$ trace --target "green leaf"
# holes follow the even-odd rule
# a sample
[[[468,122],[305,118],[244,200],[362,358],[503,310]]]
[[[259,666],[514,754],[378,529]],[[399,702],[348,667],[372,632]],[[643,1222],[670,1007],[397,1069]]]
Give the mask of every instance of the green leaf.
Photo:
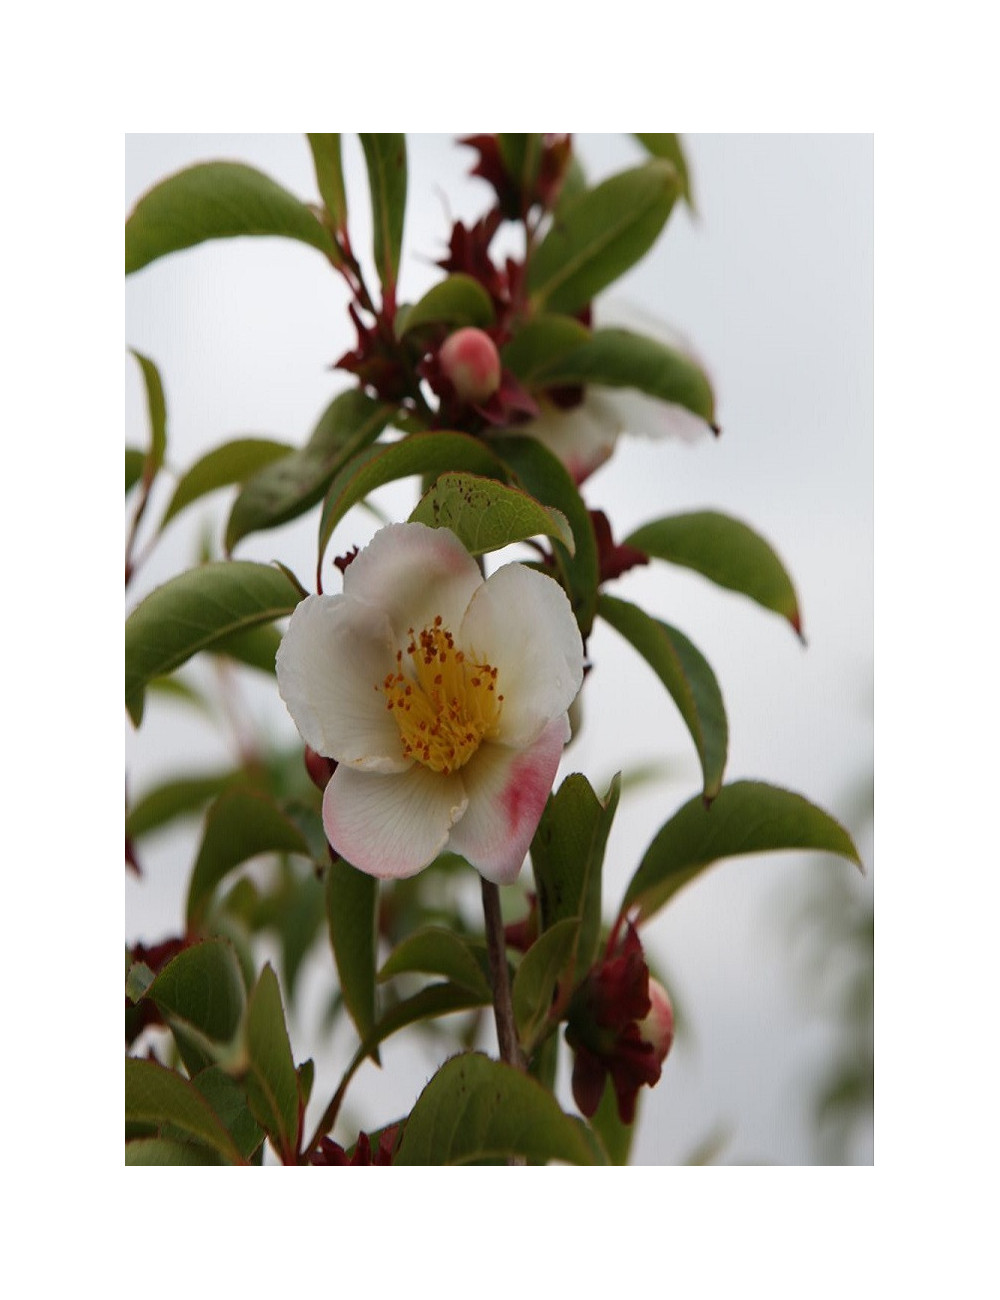
[[[225,543],[229,553],[244,536],[278,526],[302,515],[323,497],[335,475],[383,431],[392,413],[392,408],[369,397],[359,390],[353,389],[337,396],[324,412],[305,446],[264,467],[246,481],[233,506],[227,525]]]
[[[391,482],[417,475],[436,475],[446,471],[468,471],[501,478],[508,477],[504,466],[480,440],[469,435],[452,432],[433,432],[412,435],[399,442],[375,446],[366,460],[359,459],[342,470],[332,484],[323,507],[319,535],[319,557],[321,562],[334,529],[350,508],[377,488]]]
[[[407,185],[407,165],[405,135],[388,133],[370,134],[361,133],[360,138],[367,166],[372,203],[375,261],[385,293],[393,293],[397,282],[404,224]]]
[[[195,1087],[206,1099],[225,1125],[244,1159],[249,1160],[262,1144],[265,1134],[252,1115],[245,1092],[228,1073],[218,1066],[212,1066],[199,1072],[192,1080]]]
[[[705,798],[710,800],[717,795],[721,787],[728,749],[728,726],[723,699],[717,680],[708,662],[687,638],[676,629],[647,615],[642,609],[628,602],[602,594],[598,600],[598,614],[626,639],[648,663],[671,695],[694,742],[702,768]]]
[[[630,1125],[623,1124],[618,1114],[617,1105],[613,1084],[609,1076],[605,1081],[604,1090],[597,1110],[590,1120],[591,1127],[599,1138],[613,1165],[620,1166],[628,1165],[633,1139],[637,1126],[635,1122]]]
[[[332,860],[326,874],[325,901],[329,932],[344,1002],[363,1041],[375,1027],[376,999],[378,881],[339,858]]]
[[[160,524],[160,532],[183,509],[205,495],[220,488],[244,482],[253,474],[272,462],[291,453],[293,449],[286,443],[260,438],[243,438],[228,442],[202,456],[180,479]]]
[[[502,364],[524,384],[531,386],[542,386],[541,377],[563,356],[574,353],[590,339],[590,331],[576,318],[555,313],[543,313],[524,323],[501,351]]]
[[[578,917],[570,917],[557,922],[538,937],[524,956],[515,975],[512,988],[512,1004],[520,1042],[526,1054],[530,1056],[549,1023],[549,1014],[558,984],[571,971],[580,925]]]
[[[689,172],[679,135],[675,134],[655,134],[635,133],[637,138],[652,156],[663,159],[672,164],[676,170],[680,179],[680,193],[693,212],[695,207]]]
[[[248,1067],[246,1082],[248,1099],[255,1118],[267,1133],[283,1162],[293,1163],[297,1152],[298,1134],[298,1081],[288,1036],[277,977],[268,963],[264,968],[250,998],[247,1016],[246,1044]]]
[[[224,1047],[232,1043],[241,1024],[246,1002],[240,966],[230,943],[222,939],[210,939],[184,949],[163,968],[145,991],[144,999],[152,1001],[168,1018],[194,1030],[209,1043]]]
[[[211,654],[232,659],[244,665],[273,676],[275,672],[276,654],[282,638],[280,633],[274,625],[264,625],[239,632],[223,639],[212,648]]]
[[[125,447],[125,491],[126,495],[141,478],[146,459],[146,454],[137,448]]]
[[[166,426],[166,411],[165,398],[160,374],[155,364],[147,357],[134,350],[130,350],[141,368],[146,392],[150,429],[150,447],[144,467],[144,475],[150,482],[163,463],[167,443]]]
[[[475,1053],[469,1053],[450,1058],[425,1087],[408,1119],[394,1163],[406,1165],[461,1165],[496,1157],[521,1156],[534,1161],[556,1160],[575,1165],[598,1164],[598,1157],[576,1122],[562,1111],[552,1094],[537,1082],[511,1066]]]
[[[341,138],[339,134],[306,134],[312,155],[318,188],[324,204],[338,231],[347,231],[347,204],[341,157]]]
[[[179,817],[196,813],[215,796],[234,785],[249,783],[248,773],[242,769],[228,769],[202,776],[172,778],[153,787],[133,803],[126,816],[125,833],[132,838],[138,838],[163,827]]]
[[[487,1001],[492,1000],[492,991],[488,976],[488,960],[484,944],[440,926],[426,926],[407,936],[393,950],[378,975],[379,983],[402,973],[421,972],[444,976],[455,984],[481,996]]]
[[[521,196],[530,196],[534,192],[540,166],[544,141],[542,135],[537,133],[498,133],[496,140],[507,175],[514,181]]]
[[[214,239],[242,236],[282,236],[302,242],[333,258],[337,253],[331,236],[310,209],[268,176],[246,165],[232,162],[212,162],[195,165],[161,181],[138,201],[125,225],[125,259],[126,275],[166,255]]]
[[[561,351],[550,362],[539,364],[533,376],[535,382],[546,387],[585,384],[633,388],[662,401],[681,405],[714,427],[714,394],[707,376],[696,362],[679,351],[648,337],[623,329],[598,329],[573,349]]]
[[[559,510],[543,506],[521,489],[508,487],[492,479],[471,474],[449,473],[440,476],[409,517],[410,521],[450,529],[473,555],[480,555],[535,536],[544,535],[559,538],[572,555],[575,550],[574,536],[566,517]]]
[[[171,1166],[216,1165],[224,1163],[220,1157],[207,1148],[196,1144],[161,1138],[146,1138],[127,1142],[125,1146],[125,1157],[124,1162],[126,1166]]]
[[[634,546],[651,556],[697,571],[722,587],[742,593],[764,607],[785,617],[801,639],[802,625],[796,593],[790,577],[769,543],[745,524],[724,514],[711,511],[703,511],[664,518],[642,526],[625,539],[625,544]]]
[[[564,919],[575,919],[579,927],[575,966],[582,973],[593,963],[599,946],[601,923],[601,882],[604,852],[620,794],[620,779],[616,776],[603,800],[599,798],[583,775],[576,772],[565,779],[557,792],[550,796],[531,845],[531,858],[537,888],[542,929],[546,932]]]
[[[566,517],[573,531],[576,547],[572,555],[559,541],[553,541],[553,550],[568,587],[568,594],[582,635],[586,638],[590,633],[596,608],[599,568],[595,536],[589,513],[570,474],[554,454],[533,438],[521,436],[492,437],[489,443],[515,475],[520,485],[537,501],[561,511]]]
[[[425,325],[442,323],[454,326],[474,326],[485,328],[494,322],[494,311],[492,301],[484,288],[469,275],[459,273],[451,275],[431,288],[418,302],[408,309],[400,333],[400,338]]]
[[[309,856],[308,845],[300,830],[266,795],[236,788],[220,795],[207,814],[204,835],[189,885],[186,912],[188,931],[197,931],[203,922],[216,887],[229,872],[246,861],[263,853],[288,852]]]
[[[194,1085],[174,1071],[151,1061],[125,1058],[125,1123],[148,1123],[157,1126],[170,1125],[217,1152],[233,1165],[246,1163],[220,1119]]]
[[[638,908],[640,920],[648,920],[668,902],[678,890],[719,859],[784,850],[816,850],[843,856],[861,867],[861,860],[849,833],[828,814],[798,794],[759,782],[742,781],[724,786],[709,808],[699,795],[687,803],[662,827],[650,844],[627,889],[620,911]]]
[[[567,204],[534,254],[528,269],[527,285],[535,307],[573,314],[588,304],[592,298],[636,263],[651,247],[666,222],[679,191],[679,180],[675,168],[660,159],[614,176]]]
[[[300,600],[300,592],[279,568],[250,562],[216,562],[184,572],[154,590],[134,610],[125,623],[125,693],[127,709],[137,727],[142,719],[145,688],[151,679],[171,672],[199,652],[211,648],[224,638],[291,613]]]

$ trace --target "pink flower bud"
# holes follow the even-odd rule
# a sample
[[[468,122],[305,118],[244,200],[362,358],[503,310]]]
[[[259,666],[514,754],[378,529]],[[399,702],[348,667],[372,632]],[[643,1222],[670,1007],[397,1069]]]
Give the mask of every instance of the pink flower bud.
[[[674,1037],[674,1018],[672,1004],[665,988],[651,976],[648,982],[648,992],[651,1004],[650,1011],[638,1026],[640,1038],[654,1048],[658,1062],[662,1064],[669,1052]]]
[[[446,339],[440,350],[439,358],[442,371],[453,386],[457,395],[462,400],[476,405],[485,402],[499,389],[501,374],[500,358],[496,346],[490,337],[479,328],[467,327],[458,330]]]

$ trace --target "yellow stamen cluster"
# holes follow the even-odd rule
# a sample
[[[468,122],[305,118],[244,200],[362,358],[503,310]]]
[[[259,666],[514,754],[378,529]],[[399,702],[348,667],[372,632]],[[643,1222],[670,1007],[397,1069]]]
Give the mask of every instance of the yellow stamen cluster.
[[[403,755],[445,775],[461,768],[471,759],[482,741],[496,733],[503,697],[496,689],[498,670],[455,647],[454,638],[439,615],[417,635],[411,627],[407,649],[396,652],[397,667],[374,689],[382,691],[400,733]],[[404,666],[404,652],[410,662]]]

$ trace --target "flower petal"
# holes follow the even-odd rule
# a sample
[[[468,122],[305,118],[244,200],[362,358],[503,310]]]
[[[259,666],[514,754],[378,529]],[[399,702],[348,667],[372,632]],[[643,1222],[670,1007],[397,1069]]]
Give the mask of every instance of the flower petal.
[[[566,711],[581,687],[583,672],[583,648],[580,633],[570,605],[561,587],[553,579],[517,563],[499,568],[474,594],[460,631],[459,642],[466,654],[474,653],[498,669],[497,689],[503,696],[498,739],[501,744],[523,747],[533,741],[546,724]]]
[[[345,595],[309,596],[296,607],[275,659],[279,692],[305,742],[318,753],[358,768],[394,773],[405,770],[411,762],[403,758],[399,733],[378,687],[387,673],[395,669],[395,650],[388,620],[383,613]]]
[[[550,792],[564,746],[569,737],[568,719],[564,714],[548,724],[529,749],[522,750],[486,743],[462,771],[469,807],[451,831],[450,848],[463,856],[486,878],[500,884],[511,884],[518,875]]]
[[[611,456],[618,436],[624,427],[618,413],[590,388],[587,399],[580,405],[564,410],[540,401],[540,415],[534,420],[511,431],[533,436],[545,445],[565,466],[577,484],[581,483]]]
[[[482,576],[475,562],[453,533],[446,529],[434,529],[422,524],[392,524],[380,530],[346,570],[344,581],[345,593],[388,614],[396,647],[403,644],[411,626],[418,632],[440,614],[446,626],[456,629],[475,589],[482,584]]]
[[[381,879],[411,877],[429,864],[448,843],[449,831],[466,809],[467,799],[460,776],[445,777],[416,764],[402,774],[359,772],[340,765],[329,782],[323,798],[323,824],[332,847],[358,869]]]
[[[712,428],[706,420],[678,404],[661,401],[634,389],[607,390],[594,390],[601,399],[620,429],[628,434],[644,436],[656,440],[674,438],[691,443],[704,440],[712,436]]]

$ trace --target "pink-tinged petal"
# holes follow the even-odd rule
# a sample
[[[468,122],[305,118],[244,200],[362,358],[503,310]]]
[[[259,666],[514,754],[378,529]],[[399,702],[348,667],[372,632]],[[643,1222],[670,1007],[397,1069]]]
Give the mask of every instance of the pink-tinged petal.
[[[482,576],[474,560],[451,531],[414,523],[390,525],[380,530],[347,569],[344,579],[344,593],[381,610],[388,616],[397,646],[403,645],[411,627],[418,632],[440,615],[445,625],[453,629],[457,627],[473,593],[482,582]]]
[[[416,764],[404,773],[387,775],[358,771],[339,766],[328,784],[323,799],[323,822],[328,839],[337,852],[359,869],[380,879],[411,877],[429,864],[446,845],[450,830],[466,809],[467,799],[460,776],[446,777]]]
[[[553,579],[517,563],[499,568],[474,594],[458,637],[463,650],[498,669],[496,688],[503,698],[498,739],[502,744],[522,747],[531,743],[549,721],[565,713],[581,687],[583,672],[583,648],[579,629],[564,591]]]
[[[469,806],[451,832],[450,848],[463,856],[486,878],[500,884],[510,884],[517,878],[551,789],[569,731],[568,719],[564,715],[550,722],[530,748],[520,750],[494,744],[484,744],[462,772]]]
[[[395,649],[386,615],[345,595],[309,596],[296,607],[275,659],[279,692],[305,742],[319,754],[359,768],[393,773],[405,770],[411,762],[403,758],[399,733],[379,686],[386,674],[395,669]]]
[[[565,466],[577,484],[581,483],[612,455],[617,437],[623,428],[617,412],[600,398],[595,399],[590,389],[586,402],[565,411],[545,402],[540,403],[540,416],[514,431],[532,436],[545,445]]]

